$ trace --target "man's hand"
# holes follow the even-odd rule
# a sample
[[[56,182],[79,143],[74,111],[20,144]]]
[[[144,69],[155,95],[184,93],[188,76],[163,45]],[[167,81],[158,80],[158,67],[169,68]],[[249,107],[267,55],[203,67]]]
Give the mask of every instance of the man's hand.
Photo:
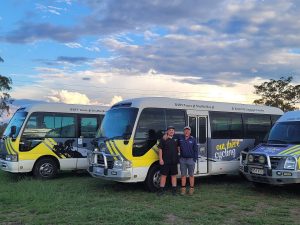
[[[162,165],[164,165],[164,162],[162,158],[160,161],[159,159],[159,164]]]

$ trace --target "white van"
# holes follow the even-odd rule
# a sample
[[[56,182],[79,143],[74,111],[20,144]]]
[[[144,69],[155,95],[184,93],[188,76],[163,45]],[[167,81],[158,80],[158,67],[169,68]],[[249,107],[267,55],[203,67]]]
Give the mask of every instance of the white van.
[[[260,183],[266,183],[278,185],[293,183],[300,183],[300,111],[292,111],[286,113],[280,117],[271,130],[266,144],[261,144],[249,152],[242,152],[240,160],[240,169],[247,179],[253,182]]]

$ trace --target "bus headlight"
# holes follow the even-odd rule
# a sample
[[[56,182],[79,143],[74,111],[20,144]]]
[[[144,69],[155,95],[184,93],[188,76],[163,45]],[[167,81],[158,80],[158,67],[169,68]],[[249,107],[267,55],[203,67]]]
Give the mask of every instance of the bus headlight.
[[[259,156],[258,160],[260,164],[265,164],[266,160],[266,158],[262,155],[260,156]]]
[[[286,159],[284,165],[284,169],[293,170],[295,169],[296,163],[296,159],[293,157],[289,157],[287,158]]]
[[[250,154],[249,156],[248,154],[248,162],[252,163],[254,160],[254,156]]]
[[[6,161],[17,162],[18,160],[18,155],[6,155]]]
[[[123,162],[120,160],[115,160],[114,163],[114,168],[118,169],[122,169],[123,167]]]
[[[114,163],[114,168],[116,169],[120,169],[124,170],[128,169],[132,167],[132,165],[131,161],[125,160],[124,161],[120,160],[115,160]]]
[[[128,169],[132,167],[132,162],[127,160],[123,161],[123,167],[124,169]]]

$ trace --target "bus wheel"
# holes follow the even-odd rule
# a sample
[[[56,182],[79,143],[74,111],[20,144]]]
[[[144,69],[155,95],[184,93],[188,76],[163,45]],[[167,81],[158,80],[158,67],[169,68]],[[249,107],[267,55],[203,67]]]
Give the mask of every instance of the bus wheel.
[[[160,185],[160,174],[159,165],[154,165],[152,166],[151,166],[148,172],[148,174],[145,181],[145,185],[148,191],[153,192],[157,191],[159,189]]]
[[[41,179],[50,179],[56,176],[58,171],[58,168],[56,163],[53,159],[49,158],[41,158],[35,165],[33,171],[34,176]]]

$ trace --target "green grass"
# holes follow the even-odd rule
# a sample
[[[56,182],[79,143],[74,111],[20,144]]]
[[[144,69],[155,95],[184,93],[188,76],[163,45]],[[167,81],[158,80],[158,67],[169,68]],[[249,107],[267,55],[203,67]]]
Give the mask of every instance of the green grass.
[[[222,176],[200,178],[196,180],[196,187],[194,196],[173,196],[169,193],[161,197],[157,197],[155,193],[146,192],[142,184],[124,184],[92,178],[84,173],[61,173],[58,178],[47,181],[36,180],[29,176],[17,176],[0,171],[0,224],[18,225],[23,224],[124,224],[233,224],[300,224],[300,185],[281,187],[254,188],[251,184],[239,177],[233,176]]]

